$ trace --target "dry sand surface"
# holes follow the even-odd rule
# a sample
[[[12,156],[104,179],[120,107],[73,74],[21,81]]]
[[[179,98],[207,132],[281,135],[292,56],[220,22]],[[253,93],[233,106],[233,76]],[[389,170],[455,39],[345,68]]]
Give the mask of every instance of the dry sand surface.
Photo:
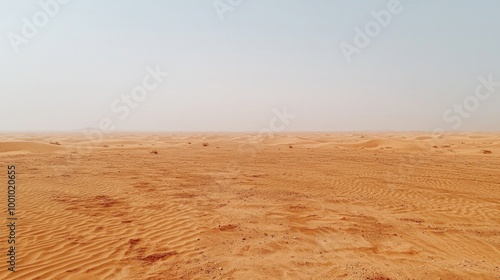
[[[396,133],[290,134],[268,137],[240,134],[113,134],[98,142],[90,143],[81,134],[0,135],[0,168],[6,171],[7,165],[16,164],[18,173],[17,188],[17,271],[13,274],[6,270],[7,228],[0,229],[1,264],[0,279],[500,279],[500,134],[476,133],[447,134],[437,138],[427,133]],[[7,191],[0,195],[1,218],[6,221]],[[8,184],[2,171],[2,185]]]

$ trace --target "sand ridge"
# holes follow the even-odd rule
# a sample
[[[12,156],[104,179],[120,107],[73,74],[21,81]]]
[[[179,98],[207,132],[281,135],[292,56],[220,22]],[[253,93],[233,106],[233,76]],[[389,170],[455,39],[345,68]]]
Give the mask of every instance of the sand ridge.
[[[0,142],[0,154],[3,153],[51,153],[64,150],[64,149],[54,144],[48,144],[33,142]]]

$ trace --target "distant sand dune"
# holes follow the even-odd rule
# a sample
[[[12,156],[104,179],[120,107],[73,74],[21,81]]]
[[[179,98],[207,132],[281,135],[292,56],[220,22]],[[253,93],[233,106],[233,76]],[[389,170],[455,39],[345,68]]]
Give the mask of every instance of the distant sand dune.
[[[49,144],[45,144],[33,142],[0,142],[0,153],[31,153],[35,154],[40,153],[52,153],[62,151],[65,149],[57,145]]]

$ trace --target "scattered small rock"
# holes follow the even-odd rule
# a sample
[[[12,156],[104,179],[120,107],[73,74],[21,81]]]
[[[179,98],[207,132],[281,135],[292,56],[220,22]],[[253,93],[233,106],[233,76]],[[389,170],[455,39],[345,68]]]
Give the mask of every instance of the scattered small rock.
[[[141,239],[130,239],[129,242],[131,245],[134,245],[140,242]]]
[[[172,252],[161,253],[149,255],[145,257],[141,258],[139,258],[140,260],[148,262],[155,262],[161,259],[172,256],[178,254],[176,251],[170,251]]]

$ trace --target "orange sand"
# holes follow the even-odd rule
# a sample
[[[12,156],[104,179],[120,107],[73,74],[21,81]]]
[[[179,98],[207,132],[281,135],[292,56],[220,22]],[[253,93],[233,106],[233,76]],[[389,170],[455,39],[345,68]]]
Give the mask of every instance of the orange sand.
[[[279,134],[272,138],[240,134],[112,135],[97,143],[90,143],[81,135],[0,135],[0,168],[6,171],[7,165],[16,164],[18,174],[18,246],[17,273],[9,273],[6,262],[7,228],[0,229],[1,258],[0,279],[500,279],[500,135],[484,133],[446,134],[439,138],[424,133],[366,134],[318,134]],[[0,198],[2,218],[6,221],[6,190]],[[6,187],[7,179],[2,175],[2,184]]]

